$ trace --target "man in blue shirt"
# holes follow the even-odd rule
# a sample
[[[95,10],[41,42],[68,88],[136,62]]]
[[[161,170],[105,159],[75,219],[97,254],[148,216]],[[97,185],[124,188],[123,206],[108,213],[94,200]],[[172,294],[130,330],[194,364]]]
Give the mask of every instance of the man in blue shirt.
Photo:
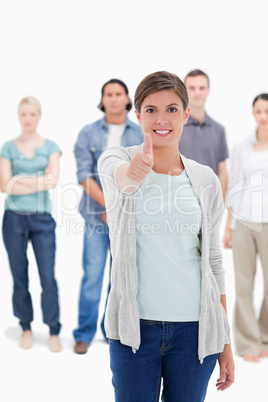
[[[225,130],[223,126],[208,116],[205,110],[205,104],[209,91],[209,79],[206,73],[200,70],[194,70],[188,73],[184,81],[188,92],[190,111],[190,116],[187,123],[183,129],[179,144],[179,150],[183,155],[200,163],[211,167],[218,176],[221,183],[223,198],[225,198],[227,188],[228,180],[226,164],[226,160],[228,157],[228,150],[226,140]]]
[[[74,331],[75,344],[74,351],[79,354],[86,353],[97,329],[98,313],[104,271],[109,245],[109,236],[106,218],[104,197],[97,169],[97,161],[104,150],[112,146],[125,146],[140,145],[143,141],[143,132],[141,127],[128,119],[127,112],[131,109],[132,105],[128,95],[128,89],[122,81],[117,79],[112,79],[104,84],[101,91],[102,97],[98,107],[106,114],[103,118],[82,128],[78,136],[74,151],[77,163],[77,170],[78,182],[83,186],[84,192],[78,208],[85,221],[83,260],[84,274],[81,285],[79,305],[79,326]],[[103,316],[101,327],[103,335],[106,339]]]

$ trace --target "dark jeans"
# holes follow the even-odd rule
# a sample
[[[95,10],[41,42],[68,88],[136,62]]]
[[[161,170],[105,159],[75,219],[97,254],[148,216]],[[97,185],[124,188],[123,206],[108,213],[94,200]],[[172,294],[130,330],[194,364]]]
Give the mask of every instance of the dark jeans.
[[[84,275],[81,284],[79,303],[79,326],[73,332],[75,340],[85,342],[89,344],[91,343],[96,332],[99,312],[99,302],[100,304],[104,272],[106,263],[107,255],[110,245],[108,229],[107,225],[103,224],[91,224],[86,222],[84,237],[83,263]],[[106,338],[106,334],[104,326],[105,312],[104,313],[101,324],[101,328],[104,338]],[[110,288],[110,281],[109,281],[107,293],[106,304]],[[110,267],[111,265],[111,257],[110,259]]]
[[[41,301],[44,323],[48,325],[50,329],[50,335],[56,335],[60,332],[59,314],[58,291],[57,284],[54,276],[55,246],[55,222],[51,215],[47,213],[36,214],[21,214],[11,211],[6,211],[3,220],[3,236],[4,242],[8,255],[14,282],[13,297],[13,307],[14,315],[20,319],[20,324],[23,330],[31,329],[31,322],[33,319],[33,311],[31,297],[28,287],[29,282],[28,273],[27,244],[30,239],[33,248],[38,268],[42,290]]]
[[[204,401],[209,380],[218,358],[218,354],[212,355],[205,358],[201,365],[198,358],[198,322],[165,322],[140,320],[141,332],[141,347],[134,355],[131,348],[122,344],[116,340],[110,340],[110,352],[111,368],[113,375],[112,381],[114,388],[116,402],[155,402],[159,401],[161,378],[163,378],[163,386],[162,401],[169,402],[199,402]]]

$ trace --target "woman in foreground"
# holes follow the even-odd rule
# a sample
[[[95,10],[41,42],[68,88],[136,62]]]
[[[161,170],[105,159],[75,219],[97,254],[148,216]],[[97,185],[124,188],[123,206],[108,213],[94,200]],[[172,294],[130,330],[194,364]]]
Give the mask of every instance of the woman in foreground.
[[[179,139],[189,114],[187,91],[183,83],[176,75],[165,72],[156,72],[145,77],[138,86],[135,96],[136,116],[144,131],[144,145],[125,148],[112,148],[104,152],[99,161],[99,171],[104,191],[113,260],[111,281],[112,285],[107,307],[106,324],[107,335],[110,339],[110,356],[116,402],[151,402],[159,400],[162,377],[163,381],[162,400],[168,402],[195,402],[204,401],[209,380],[218,359],[220,366],[220,376],[216,385],[219,391],[227,389],[234,382],[234,365],[230,343],[229,327],[225,311],[226,307],[224,276],[220,244],[220,223],[223,211],[223,202],[219,181],[211,169],[183,157],[178,151]]]
[[[56,185],[59,173],[59,165],[60,149],[56,143],[37,134],[36,129],[41,116],[41,107],[39,101],[31,96],[22,99],[19,105],[18,114],[21,127],[21,134],[16,138],[7,142],[3,146],[0,154],[1,166],[0,174],[1,190],[7,194],[5,202],[5,212],[3,220],[3,237],[8,256],[14,282],[13,295],[13,311],[15,316],[19,318],[23,333],[20,342],[20,346],[25,349],[31,348],[33,341],[33,336],[31,328],[31,323],[33,319],[33,310],[31,296],[29,290],[27,248],[29,240],[31,241],[38,268],[42,290],[41,300],[43,315],[43,320],[50,328],[49,349],[54,352],[62,350],[58,335],[60,331],[58,293],[57,284],[54,275],[55,245],[55,222],[50,213],[51,208],[48,190]]]

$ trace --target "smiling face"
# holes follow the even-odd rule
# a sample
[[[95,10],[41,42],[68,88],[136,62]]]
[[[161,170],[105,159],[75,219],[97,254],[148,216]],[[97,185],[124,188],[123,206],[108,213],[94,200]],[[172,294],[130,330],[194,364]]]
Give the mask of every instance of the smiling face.
[[[129,102],[129,98],[127,94],[126,93],[125,88],[119,84],[115,83],[110,83],[112,84],[107,84],[104,89],[102,99],[102,104],[105,110],[105,114],[118,115],[124,113]]]
[[[34,133],[36,130],[39,121],[41,116],[39,110],[33,105],[25,103],[22,103],[19,108],[18,115],[20,123],[24,132],[30,133]]]
[[[203,75],[197,75],[199,76],[191,77],[187,77],[185,81],[185,85],[187,89],[189,99],[189,103],[190,107],[197,108],[203,108],[205,104],[207,97],[209,93],[209,86],[208,79]]]
[[[260,99],[256,101],[253,107],[253,114],[255,119],[257,123],[259,128],[264,128],[268,129],[268,101],[263,99]]]
[[[178,94],[172,89],[155,92],[146,97],[142,103],[140,113],[136,109],[135,111],[139,124],[142,126],[144,133],[148,133],[152,136],[153,147],[161,147],[174,146],[178,147],[178,143],[184,126],[188,120],[190,109],[188,108],[184,112],[183,104]]]

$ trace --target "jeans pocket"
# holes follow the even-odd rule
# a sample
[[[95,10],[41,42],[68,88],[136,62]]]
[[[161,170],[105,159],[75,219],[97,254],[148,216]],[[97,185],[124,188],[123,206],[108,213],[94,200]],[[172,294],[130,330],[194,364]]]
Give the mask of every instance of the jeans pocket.
[[[54,219],[50,213],[37,213],[39,214],[35,214],[35,218],[42,226],[45,225],[47,226],[44,227],[48,227],[47,225],[50,225],[51,230],[55,230],[56,226],[56,223]]]

